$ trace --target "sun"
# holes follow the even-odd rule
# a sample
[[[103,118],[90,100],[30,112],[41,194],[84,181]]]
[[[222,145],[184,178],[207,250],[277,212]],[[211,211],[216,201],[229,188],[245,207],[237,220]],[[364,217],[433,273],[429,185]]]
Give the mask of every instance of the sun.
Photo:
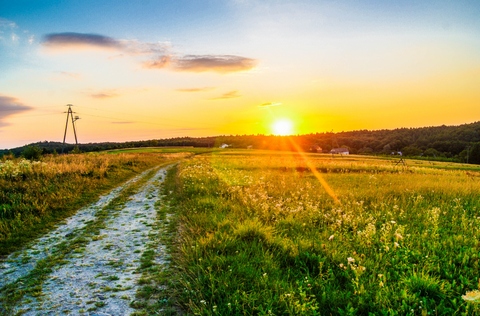
[[[280,119],[275,121],[272,125],[273,134],[275,135],[284,136],[293,134],[293,124],[291,120],[287,119]]]

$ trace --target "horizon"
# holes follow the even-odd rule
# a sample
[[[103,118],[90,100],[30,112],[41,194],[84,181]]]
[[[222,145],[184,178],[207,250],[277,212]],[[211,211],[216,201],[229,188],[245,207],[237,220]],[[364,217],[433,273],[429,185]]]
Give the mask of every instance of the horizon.
[[[464,123],[456,125],[439,125],[433,126],[411,127],[400,127],[389,129],[371,129],[373,130],[366,129],[339,131],[337,132],[333,131],[315,132],[302,134],[282,135],[272,133],[270,134],[235,134],[237,135],[229,134],[218,135],[202,136],[181,136],[166,138],[158,138],[142,139],[123,141],[112,141],[84,142],[78,142],[78,145],[98,144],[107,143],[124,143],[142,141],[163,140],[181,138],[189,138],[193,139],[202,138],[230,137],[240,137],[245,136],[249,137],[253,136],[282,137],[300,137],[309,135],[314,134],[325,134],[330,133],[337,134],[346,133],[368,131],[366,132],[389,131],[394,131],[400,129],[421,129],[426,128],[449,127],[459,127],[465,125],[469,125],[473,124],[480,123],[480,121],[474,121],[476,122]],[[62,144],[61,140],[56,141],[48,140],[39,141],[25,144],[19,146],[8,148],[0,148],[0,151],[5,151],[15,149],[46,142],[49,143],[57,143]],[[75,143],[64,142],[65,144],[70,146],[75,145]],[[170,145],[165,147],[171,147]],[[172,147],[178,147],[177,145]]]
[[[0,9],[0,148],[10,149],[47,140],[63,142],[67,104],[73,104],[73,111],[81,118],[76,124],[79,143],[122,142],[183,137],[217,137],[221,135],[300,135],[340,131],[381,130],[463,125],[480,121],[480,19],[480,4],[476,1],[434,1],[390,3],[375,0],[363,1],[262,1],[238,0],[199,2],[194,1],[129,3],[118,6],[114,0],[57,2],[50,1],[1,1]],[[66,142],[73,142],[73,132],[69,124]]]

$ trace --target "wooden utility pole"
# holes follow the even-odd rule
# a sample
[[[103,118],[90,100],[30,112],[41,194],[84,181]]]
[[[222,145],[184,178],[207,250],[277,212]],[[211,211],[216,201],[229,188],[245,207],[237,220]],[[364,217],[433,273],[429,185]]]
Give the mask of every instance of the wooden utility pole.
[[[76,133],[75,122],[76,120],[81,119],[77,116],[74,117],[73,113],[74,113],[71,108],[74,105],[70,104],[67,104],[68,108],[67,114],[66,123],[63,141],[62,148],[62,154],[64,150],[64,149],[67,131],[69,119],[70,116],[73,128],[75,139],[75,144],[78,145],[77,137]]]

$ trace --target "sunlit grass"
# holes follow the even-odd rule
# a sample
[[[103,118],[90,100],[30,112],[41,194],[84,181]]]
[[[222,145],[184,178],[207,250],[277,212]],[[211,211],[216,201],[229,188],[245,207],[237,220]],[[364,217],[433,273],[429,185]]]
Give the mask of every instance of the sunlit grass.
[[[297,155],[289,153],[232,151],[197,157],[181,163],[175,179],[169,182],[167,189],[173,193],[172,202],[178,212],[179,232],[177,243],[179,250],[174,257],[178,270],[177,296],[184,307],[192,313],[202,315],[268,314],[283,315],[366,315],[370,312],[387,315],[449,315],[468,312],[469,308],[462,294],[478,289],[480,238],[480,200],[480,178],[450,164],[441,167],[407,162],[407,167],[396,165],[395,161],[363,157],[334,158],[328,155],[308,155],[310,167]],[[335,193],[341,203],[335,202],[311,171],[311,165],[316,168]]]
[[[0,255],[5,255],[18,248],[34,237],[50,229],[62,219],[71,214],[79,208],[90,203],[101,194],[136,174],[154,166],[183,158],[186,154],[126,153],[120,153],[116,155],[104,154],[85,154],[54,156],[43,157],[41,162],[31,162],[23,159],[7,160],[0,163]]]

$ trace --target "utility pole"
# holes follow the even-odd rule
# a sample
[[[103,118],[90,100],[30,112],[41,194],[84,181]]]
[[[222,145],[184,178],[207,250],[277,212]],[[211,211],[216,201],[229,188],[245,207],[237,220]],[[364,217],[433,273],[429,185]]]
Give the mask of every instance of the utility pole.
[[[77,137],[76,133],[75,122],[76,121],[81,118],[78,117],[80,116],[76,116],[74,117],[73,113],[74,113],[71,108],[74,105],[70,104],[67,104],[68,108],[67,114],[66,123],[63,141],[62,148],[62,154],[64,150],[64,149],[67,131],[69,119],[70,116],[73,128],[75,139],[75,144],[78,145]]]

